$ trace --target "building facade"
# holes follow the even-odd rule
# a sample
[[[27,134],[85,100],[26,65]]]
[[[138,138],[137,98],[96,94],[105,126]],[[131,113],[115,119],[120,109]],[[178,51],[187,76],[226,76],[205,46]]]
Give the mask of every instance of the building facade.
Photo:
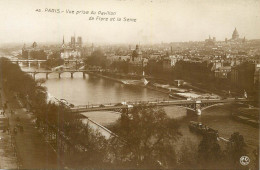
[[[143,70],[143,61],[142,52],[139,47],[139,45],[136,45],[136,49],[132,52],[132,54],[130,58],[129,64],[129,68],[128,69],[130,73],[141,74],[142,74]]]
[[[68,58],[72,59],[77,58],[82,56],[82,37],[77,37],[77,43],[76,41],[76,37],[74,36],[71,37],[71,42],[68,44],[65,43],[64,37],[63,36],[63,41],[61,47],[60,54],[61,52],[61,58],[64,59],[70,59]]]

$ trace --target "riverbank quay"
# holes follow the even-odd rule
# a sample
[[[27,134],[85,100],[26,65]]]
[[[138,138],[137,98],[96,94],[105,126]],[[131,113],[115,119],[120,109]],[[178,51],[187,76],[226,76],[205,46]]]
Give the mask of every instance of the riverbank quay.
[[[15,144],[13,140],[13,136],[10,135],[12,134],[5,132],[4,134],[1,130],[0,135],[0,169],[19,169],[19,164],[17,160],[16,150],[15,149]]]
[[[95,76],[100,77],[114,81],[129,86],[144,88],[150,89],[156,91],[169,95],[169,98],[175,99],[179,99],[198,98],[210,98],[214,99],[216,98],[220,98],[220,97],[214,94],[209,91],[201,89],[198,88],[189,84],[186,85],[181,88],[175,86],[169,85],[161,84],[151,81],[150,82],[148,81],[153,79],[149,78],[151,79],[148,78],[147,85],[144,81],[140,80],[138,80],[132,81],[134,80],[129,80],[117,78],[117,76],[116,75],[108,74],[110,75],[105,74],[103,74],[107,72],[103,72],[97,73],[90,73],[90,75],[94,75]]]
[[[259,128],[259,124],[260,124],[259,120],[259,116],[260,110],[259,108],[237,108],[239,109],[234,109],[236,110],[232,113],[232,117],[236,120],[243,123],[247,124],[254,127]]]
[[[258,103],[259,97],[259,92],[257,91],[252,92],[246,91],[244,90],[246,89],[238,89],[231,86],[224,89],[222,88],[220,88],[216,85],[209,82],[205,83],[198,82],[193,80],[194,79],[187,79],[187,78],[183,80],[189,82],[191,82],[184,85],[188,88],[191,88],[196,90],[199,91],[207,93],[212,93],[218,95],[223,98],[234,97],[244,97],[245,91],[247,94],[248,98],[253,98],[257,101],[254,104],[254,106],[258,106],[259,108],[259,101]]]
[[[183,88],[188,89],[193,89],[195,91],[203,93],[215,94],[222,97],[226,97],[227,96],[227,92],[225,92],[220,89],[217,89],[214,85],[213,87],[207,84],[203,84],[200,82],[198,82],[193,79],[182,78],[184,79],[181,79],[185,82],[182,86]],[[171,79],[167,79],[163,76],[157,77],[159,76],[150,76],[154,82],[163,82],[165,84],[175,84],[176,86],[176,82],[172,82],[174,81]]]
[[[13,94],[9,91],[5,91],[2,95],[4,102],[8,101],[6,112],[10,112],[11,110],[15,113],[9,115],[10,125],[10,129],[12,133],[15,128],[17,129],[17,133],[13,135],[14,137],[16,151],[20,169],[63,169],[64,167],[60,162],[57,155],[50,145],[44,140],[42,136],[39,132],[34,123],[35,117],[31,112],[29,112],[25,109],[20,107],[20,105],[17,101]],[[17,128],[18,126],[23,128],[23,130]]]
[[[200,86],[200,83],[196,83],[191,79],[184,79],[184,81],[193,82],[192,84],[190,83],[184,83],[183,88],[188,89],[193,89],[199,92],[206,93],[214,93],[219,95],[223,95],[224,94],[219,91],[216,90],[218,89],[212,89],[208,87]],[[103,73],[107,74],[109,77],[113,77],[112,76],[118,79],[131,79],[129,80],[136,79],[140,79],[144,77],[145,76],[141,75],[132,74],[134,75],[129,74],[117,73],[116,73],[109,71],[104,71]],[[169,84],[173,84],[178,85],[173,80],[165,79],[166,78],[162,76],[158,77],[153,76],[149,75],[146,75],[145,78],[151,81],[152,82],[156,83]]]
[[[114,81],[119,82],[117,83],[122,83],[123,84],[122,80],[108,76],[103,75],[99,73],[88,73],[88,74],[100,77]]]
[[[146,88],[160,92],[165,94],[169,94],[170,93],[169,89],[165,89],[158,87],[155,86],[149,83],[147,85],[135,84],[128,85],[131,86],[143,88]],[[122,81],[124,81],[124,79],[115,78],[111,76],[104,75],[101,73],[89,73],[87,74],[93,75],[99,77],[101,77],[107,79],[123,84],[126,84]]]
[[[9,131],[5,131],[5,132],[1,130],[0,133],[0,169],[19,169],[19,165],[17,157],[15,141],[14,142],[13,134]],[[1,84],[0,86],[0,109],[2,112],[4,103],[3,96],[3,92]],[[5,115],[9,117],[8,113],[5,112]]]

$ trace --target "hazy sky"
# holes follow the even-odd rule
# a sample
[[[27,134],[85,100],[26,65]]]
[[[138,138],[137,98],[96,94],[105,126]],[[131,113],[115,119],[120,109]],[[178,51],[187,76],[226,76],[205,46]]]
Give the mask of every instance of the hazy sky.
[[[61,42],[63,34],[67,43],[72,35],[81,35],[84,42],[119,43],[148,43],[167,42],[190,41],[201,41],[208,37],[208,35],[215,36],[217,40],[224,40],[225,37],[230,38],[235,27],[236,27],[241,37],[246,36],[247,39],[253,39],[260,38],[260,0],[98,0],[94,1],[88,0],[0,0],[0,43],[17,42],[21,42],[30,43],[34,41],[39,42]],[[89,16],[98,17],[114,17],[112,16],[104,16],[98,15],[98,11],[107,11],[116,12],[115,18],[119,17],[136,18],[138,22],[110,21],[105,21],[89,20]],[[84,14],[77,15],[73,14],[66,14],[66,9],[77,11],[97,11],[96,15]],[[45,8],[65,10],[63,13],[57,13],[45,12]],[[43,12],[36,12],[35,9],[41,9]]]

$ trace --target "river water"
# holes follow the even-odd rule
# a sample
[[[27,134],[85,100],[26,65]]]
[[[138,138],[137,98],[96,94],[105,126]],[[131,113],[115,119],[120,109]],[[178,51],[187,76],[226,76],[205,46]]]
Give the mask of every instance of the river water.
[[[65,99],[70,103],[77,105],[82,105],[108,103],[114,103],[126,101],[142,101],[164,99],[170,100],[167,94],[144,88],[133,87],[118,83],[110,80],[87,74],[84,80],[81,73],[75,73],[73,80],[70,76],[70,73],[63,73],[60,80],[57,73],[53,73],[49,74],[49,78],[44,84],[47,88],[50,94],[60,99]],[[172,118],[177,119],[180,124],[180,130],[183,135],[182,140],[188,139],[197,144],[202,138],[190,132],[188,126],[190,120],[199,121],[219,131],[219,135],[228,139],[233,132],[238,132],[243,135],[248,149],[250,152],[258,146],[259,140],[259,132],[258,128],[243,124],[232,119],[230,107],[227,104],[222,106],[215,106],[202,111],[202,116],[191,115],[187,115],[186,109],[174,106],[164,108],[168,116]],[[103,125],[107,125],[113,123],[119,118],[120,114],[113,112],[89,112],[84,114],[93,120]],[[37,74],[35,78],[45,78],[45,74]],[[22,69],[28,70],[28,68],[24,68]]]

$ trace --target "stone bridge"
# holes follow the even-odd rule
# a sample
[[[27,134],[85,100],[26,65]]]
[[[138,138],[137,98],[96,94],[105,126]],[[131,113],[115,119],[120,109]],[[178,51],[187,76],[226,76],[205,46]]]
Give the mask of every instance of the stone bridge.
[[[85,74],[88,73],[93,73],[99,71],[95,69],[92,69],[88,70],[70,70],[54,71],[23,71],[29,74],[32,74],[35,80],[36,73],[37,74],[43,73],[46,74],[46,79],[48,79],[48,75],[52,73],[54,73],[58,74],[59,78],[61,78],[61,74],[66,72],[71,74],[71,78],[73,78],[73,74],[78,72],[82,73],[83,77],[84,78],[85,78]]]
[[[31,63],[36,63],[38,66],[39,68],[41,65],[41,63],[45,62],[48,60],[44,60],[30,59],[12,59],[14,60],[9,60],[13,63],[17,63],[15,64],[23,63],[27,63],[29,66],[29,68]],[[65,64],[70,63],[75,63],[77,64],[81,62],[81,60],[73,60],[65,59],[64,62]]]

